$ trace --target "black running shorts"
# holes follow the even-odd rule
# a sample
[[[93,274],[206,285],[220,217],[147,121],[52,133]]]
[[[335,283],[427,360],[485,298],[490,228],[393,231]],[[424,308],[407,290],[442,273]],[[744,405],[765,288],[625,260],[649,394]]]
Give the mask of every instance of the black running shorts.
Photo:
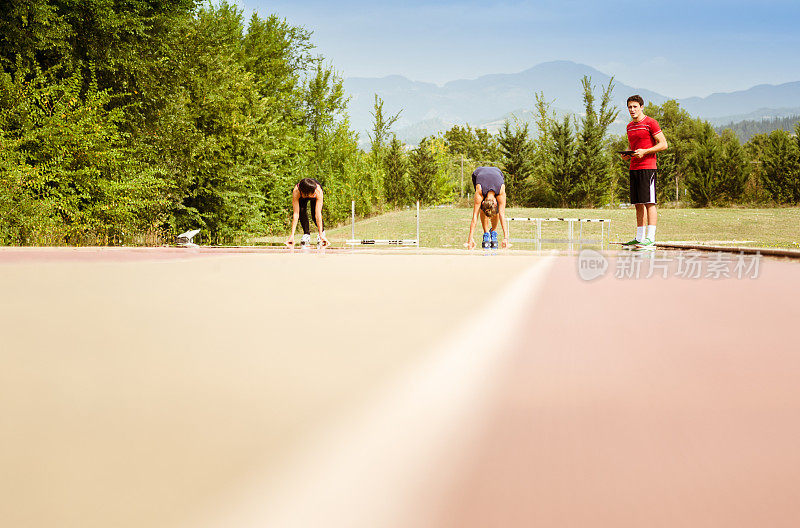
[[[630,170],[630,203],[637,204],[657,203],[656,196],[656,183],[657,169],[641,169],[637,170]]]

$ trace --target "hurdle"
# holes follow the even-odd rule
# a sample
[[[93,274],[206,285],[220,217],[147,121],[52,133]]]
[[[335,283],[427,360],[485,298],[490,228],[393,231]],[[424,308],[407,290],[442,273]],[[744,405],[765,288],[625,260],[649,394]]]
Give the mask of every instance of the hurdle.
[[[351,201],[351,239],[346,240],[346,244],[351,246],[364,245],[385,245],[408,246],[414,246],[419,247],[419,242],[420,238],[419,231],[420,214],[419,201],[416,202],[416,239],[357,239],[355,233],[355,201]]]
[[[611,219],[605,219],[561,218],[536,218],[514,217],[508,219],[508,221],[531,222],[535,222],[535,238],[511,238],[509,232],[509,241],[521,243],[536,243],[537,250],[541,250],[542,243],[567,243],[570,251],[572,251],[575,243],[580,246],[584,244],[600,244],[601,250],[605,248],[606,233],[610,241],[611,235]],[[567,222],[567,239],[546,239],[542,238],[542,224],[545,222]],[[599,240],[595,239],[583,239],[583,223],[600,223],[601,229],[601,237]],[[576,222],[579,226],[579,232],[578,239],[574,238],[574,225]],[[604,228],[608,223],[608,229]]]

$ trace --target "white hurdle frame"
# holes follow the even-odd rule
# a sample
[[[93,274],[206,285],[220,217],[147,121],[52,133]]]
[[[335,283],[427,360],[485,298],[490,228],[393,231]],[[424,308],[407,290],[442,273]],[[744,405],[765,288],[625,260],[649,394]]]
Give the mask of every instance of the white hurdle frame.
[[[420,237],[419,232],[420,228],[419,224],[420,220],[420,204],[418,200],[416,203],[416,239],[356,239],[355,232],[355,201],[351,201],[351,239],[347,240],[346,244],[351,246],[362,245],[385,245],[414,246],[419,247],[419,243]]]
[[[580,247],[584,244],[600,244],[601,250],[605,248],[606,231],[605,224],[608,224],[607,234],[610,242],[611,236],[611,219],[605,219],[560,218],[536,218],[515,217],[507,219],[509,222],[516,221],[522,221],[535,222],[536,238],[511,238],[509,232],[509,241],[523,243],[536,243],[537,250],[541,251],[542,243],[567,243],[570,251],[572,251],[576,242]],[[567,222],[568,226],[567,235],[567,239],[542,239],[542,222]],[[601,236],[600,240],[583,238],[583,223],[601,223]],[[579,225],[579,236],[576,240],[574,237],[574,224],[576,221]]]

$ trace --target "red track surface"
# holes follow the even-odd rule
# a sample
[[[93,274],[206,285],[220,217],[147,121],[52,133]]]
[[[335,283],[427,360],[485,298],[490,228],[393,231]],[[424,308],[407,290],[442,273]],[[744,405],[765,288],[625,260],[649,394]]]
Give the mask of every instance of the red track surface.
[[[561,262],[528,312],[528,323],[520,330],[519,345],[493,397],[484,430],[446,504],[440,526],[457,527],[760,527],[800,527],[800,348],[797,341],[798,307],[790,292],[800,291],[800,269],[792,262],[766,261],[757,280],[620,280],[608,277],[591,284],[576,279],[574,268]]]

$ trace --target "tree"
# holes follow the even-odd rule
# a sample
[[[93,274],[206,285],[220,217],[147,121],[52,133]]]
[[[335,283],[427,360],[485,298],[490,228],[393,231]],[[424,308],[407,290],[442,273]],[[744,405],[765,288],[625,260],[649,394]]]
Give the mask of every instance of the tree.
[[[468,124],[464,126],[455,125],[444,133],[444,140],[448,151],[452,154],[461,155],[470,160],[487,164],[499,162],[501,157],[497,140],[494,136],[485,129],[474,129]]]
[[[286,228],[291,188],[301,176],[316,177],[326,185],[326,218],[336,221],[348,214],[353,197],[366,212],[381,205],[384,195],[381,169],[371,166],[359,150],[345,113],[347,100],[338,74],[319,57],[312,57],[311,33],[274,15],[264,19],[253,14],[246,32],[241,9],[224,1],[201,5],[194,0],[108,2],[104,0],[26,0],[0,9],[0,136],[3,154],[0,166],[0,236],[9,243],[88,241],[130,242],[143,233],[202,227],[204,241],[219,241]]]
[[[703,134],[703,122],[698,119],[694,119],[674,100],[668,100],[660,106],[652,104],[645,105],[644,113],[654,119],[659,123],[670,147],[665,151],[658,153],[658,169],[659,175],[656,185],[657,198],[661,201],[669,201],[681,199],[685,175],[688,170],[689,161],[692,156],[696,147],[696,138]]]
[[[535,93],[535,115],[536,137],[533,141],[532,161],[533,169],[525,185],[527,192],[527,205],[548,206],[557,203],[553,189],[550,183],[550,178],[554,165],[552,154],[555,150],[551,133],[556,120],[555,114],[551,109],[551,103],[546,100],[543,92]]]
[[[580,127],[577,139],[577,187],[575,191],[575,199],[582,205],[591,207],[599,204],[608,196],[611,189],[611,161],[608,156],[606,146],[606,136],[608,128],[618,115],[618,111],[612,108],[613,76],[602,92],[602,97],[599,110],[595,110],[595,99],[590,77],[584,76],[582,80],[584,107],[584,115],[580,120]]]
[[[432,204],[441,203],[454,198],[454,182],[450,181],[446,172],[447,160],[446,146],[441,138],[433,138],[427,137],[422,139],[417,147],[408,155],[408,177],[412,200],[418,200],[423,203]]]
[[[110,95],[91,81],[83,94],[84,81],[79,71],[66,80],[54,82],[38,69],[31,79],[27,71],[18,69],[13,77],[6,73],[0,73],[0,142],[3,151],[4,165],[0,180],[0,230],[6,243],[109,243],[131,230],[144,229],[156,221],[165,201],[159,196],[163,188],[151,169],[141,166],[130,156],[126,156],[125,139],[117,125],[123,118],[120,109],[106,110]]]
[[[386,201],[394,205],[401,205],[407,203],[408,199],[408,187],[407,162],[402,143],[401,143],[394,134],[383,159],[384,175],[385,173],[384,187],[386,195]]]
[[[417,147],[409,154],[409,180],[411,193],[411,197],[415,200],[425,203],[432,201],[434,189],[434,184],[438,170],[430,139],[426,137],[422,139]]]
[[[750,170],[750,164],[745,150],[741,145],[734,131],[725,129],[718,138],[721,145],[722,153],[720,164],[720,175],[721,179],[720,190],[723,197],[728,201],[734,203],[740,202],[745,192]]]
[[[506,120],[499,134],[498,141],[503,158],[502,167],[506,177],[505,182],[507,195],[512,203],[521,204],[527,202],[524,183],[531,175],[533,171],[534,147],[529,135],[529,128],[527,123],[516,122],[513,130],[508,120]]]
[[[728,129],[720,139],[710,124],[705,123],[695,141],[695,146],[688,161],[686,184],[690,195],[697,205],[704,206],[712,204],[738,200],[743,194],[748,172],[748,160],[734,133]]]
[[[689,194],[695,203],[701,206],[707,206],[718,199],[720,187],[719,175],[722,153],[716,138],[716,134],[711,126],[706,124],[701,133],[695,140],[695,147],[688,161],[688,169],[686,177],[686,183]]]
[[[791,137],[786,131],[773,131],[767,138],[761,160],[764,187],[774,202],[782,204],[795,204],[800,203],[800,146],[797,139]],[[800,126],[796,130],[800,132]]]
[[[375,94],[374,107],[372,114],[374,121],[372,134],[370,134],[371,152],[376,159],[380,158],[392,126],[397,122],[402,110],[393,115],[385,116],[383,111],[384,101]]]
[[[611,169],[611,177],[609,185],[609,197],[612,203],[616,202],[627,203],[630,201],[630,182],[629,173],[630,161],[623,158],[617,153],[620,151],[628,150],[629,146],[627,136],[624,134],[610,140],[608,147],[609,154],[612,160]]]
[[[546,154],[550,161],[547,167],[548,172],[546,174],[547,181],[553,191],[556,199],[562,208],[574,205],[576,189],[578,181],[575,167],[577,147],[569,116],[565,116],[562,121],[552,121],[549,133],[550,139],[547,146],[549,150]]]
[[[306,84],[305,97],[305,120],[314,143],[317,144],[321,135],[333,126],[336,118],[345,110],[348,100],[344,91],[342,78],[338,75],[332,67],[324,65],[322,59],[318,57],[313,74]]]

